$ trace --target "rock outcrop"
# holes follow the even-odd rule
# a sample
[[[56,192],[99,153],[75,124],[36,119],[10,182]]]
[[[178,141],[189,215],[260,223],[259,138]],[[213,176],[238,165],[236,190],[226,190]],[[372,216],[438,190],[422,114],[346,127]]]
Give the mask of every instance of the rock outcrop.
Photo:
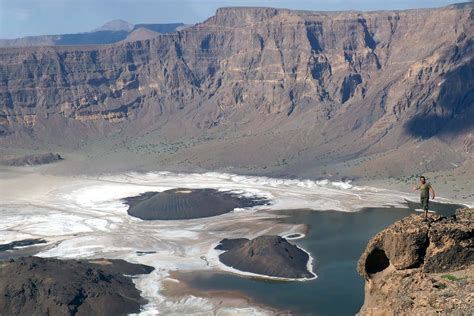
[[[358,273],[366,279],[365,292],[365,302],[359,314],[364,315],[423,315],[440,313],[465,315],[472,314],[474,299],[472,295],[474,288],[474,209],[459,209],[454,217],[448,218],[435,215],[428,221],[423,221],[423,216],[413,215],[403,219],[390,226],[373,237],[359,260],[358,267]]]
[[[30,155],[19,157],[2,160],[0,160],[0,164],[11,166],[29,166],[45,164],[51,163],[59,161],[64,159],[58,154],[50,153],[46,153],[44,154],[40,154]]]
[[[121,260],[116,261],[110,260],[85,261],[67,260],[33,257],[26,257],[0,262],[0,315],[124,315],[140,312],[140,306],[146,303],[130,278],[122,274],[130,275],[151,273],[152,267],[131,264]]]
[[[230,192],[224,192],[214,189],[199,189],[179,188],[177,189],[172,189],[161,192],[146,192],[138,196],[130,197],[124,199],[129,206],[128,213],[130,215],[145,220],[178,220],[200,218],[215,216],[230,212],[237,208],[244,208],[270,203],[267,199],[255,197],[246,197]]]
[[[216,249],[226,251],[218,256],[220,261],[226,265],[242,271],[249,272],[266,276],[295,279],[312,278],[316,276],[308,270],[309,254],[279,236],[270,236],[264,235],[251,240],[243,238],[239,239],[223,239]]]
[[[39,238],[35,239],[26,239],[15,241],[8,243],[4,244],[0,244],[0,252],[16,249],[14,248],[18,247],[23,247],[33,245],[46,243],[46,240]]]

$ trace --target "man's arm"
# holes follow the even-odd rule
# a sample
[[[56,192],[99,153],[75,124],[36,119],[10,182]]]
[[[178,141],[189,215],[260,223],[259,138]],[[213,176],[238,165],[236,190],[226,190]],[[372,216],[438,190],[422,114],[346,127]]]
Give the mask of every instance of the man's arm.
[[[430,190],[432,195],[432,199],[435,199],[436,194],[435,193],[434,189],[430,186]]]
[[[419,188],[419,186],[417,185],[413,187],[412,190],[414,192],[418,190]]]

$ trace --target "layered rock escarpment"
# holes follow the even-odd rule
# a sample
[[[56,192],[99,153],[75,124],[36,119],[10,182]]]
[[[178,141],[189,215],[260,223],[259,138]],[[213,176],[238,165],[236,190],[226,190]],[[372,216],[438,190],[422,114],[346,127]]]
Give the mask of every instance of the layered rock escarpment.
[[[220,261],[226,265],[242,271],[273,277],[297,279],[312,278],[316,276],[308,270],[309,254],[292,244],[285,239],[279,236],[270,236],[264,235],[251,240],[243,238],[239,239],[223,239],[216,249],[226,251],[218,256]]]
[[[146,303],[130,278],[123,275],[147,274],[151,272],[154,268],[142,265],[131,264],[121,260],[101,260],[93,261],[61,260],[49,258],[29,257],[0,261],[0,315],[124,315],[140,312],[140,306]]]
[[[436,216],[426,223],[421,216],[413,215],[399,221],[382,231],[371,239],[365,251],[359,260],[358,267],[358,273],[366,279],[365,292],[365,302],[359,314],[364,315],[423,315],[440,313],[466,315],[472,314],[474,301],[472,294],[474,290],[474,209],[459,209],[452,218]]]
[[[233,139],[234,135],[261,135],[261,142],[276,142],[300,156],[300,165],[314,161],[315,157],[323,162],[346,158],[365,151],[378,152],[403,146],[407,140],[436,136],[448,138],[450,146],[461,149],[470,147],[469,132],[472,128],[473,94],[473,4],[464,4],[435,9],[370,12],[315,12],[265,8],[224,8],[202,23],[148,40],[97,46],[11,48],[0,48],[0,128],[1,142],[13,143],[22,137],[53,140],[72,147],[89,137],[96,139],[116,131],[123,131],[123,135],[141,135],[160,129],[160,136],[185,137],[189,138],[214,133],[211,137]],[[277,155],[254,145],[264,159]],[[278,137],[271,138],[273,133],[279,133]]]

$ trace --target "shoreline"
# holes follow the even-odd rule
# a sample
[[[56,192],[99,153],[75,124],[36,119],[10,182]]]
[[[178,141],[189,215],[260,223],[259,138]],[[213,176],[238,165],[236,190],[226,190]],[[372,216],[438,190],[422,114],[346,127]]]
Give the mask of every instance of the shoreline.
[[[269,205],[256,206],[243,210],[249,214],[260,211],[266,211],[270,214],[275,211],[282,210],[312,209],[316,211],[334,210],[344,212],[357,212],[366,207],[381,207],[392,206],[406,208],[406,200],[417,204],[419,197],[415,194],[406,194],[403,192],[386,189],[380,189],[364,186],[359,186],[353,185],[349,191],[355,192],[366,189],[371,190],[375,194],[386,193],[391,196],[397,197],[398,201],[379,203],[375,201],[369,205],[364,205],[355,207],[351,210],[327,207],[317,209],[309,205],[300,205],[294,206],[286,205],[282,206],[274,204],[273,197],[265,192],[250,192],[240,188],[235,188],[240,184],[236,183],[230,187],[216,187],[217,191],[230,192],[244,196],[249,195],[269,199],[271,204]],[[128,185],[134,188],[132,194],[139,194],[148,190],[164,191],[173,188],[180,187],[167,184],[152,184],[147,181],[136,183],[129,179],[132,176],[205,176],[216,176],[220,180],[229,180],[231,183],[233,177],[239,178],[246,177],[237,174],[210,172],[200,174],[196,173],[181,173],[177,174],[165,171],[159,171],[140,173],[132,171],[124,174],[105,174],[99,175],[94,178],[87,176],[75,176],[71,178],[89,182],[90,181],[101,184],[115,184]],[[37,167],[20,167],[20,169],[8,170],[6,177],[3,177],[4,170],[0,169],[1,178],[0,183],[14,179],[18,182],[25,177],[32,176],[36,178],[46,177],[47,181],[54,183],[62,181],[70,176],[53,175],[46,173],[38,173]],[[341,190],[338,186],[331,188],[332,184],[328,179],[316,181],[305,179],[300,180],[280,178],[258,177],[248,177],[254,185],[268,185],[264,181],[272,180],[279,184],[286,184],[290,186],[303,183],[316,185],[315,189],[324,189],[330,191],[347,191]],[[454,200],[438,196],[434,202],[446,204],[460,204],[466,207],[473,207],[474,204],[469,204],[464,201]],[[207,219],[214,218],[243,211],[238,208],[230,212],[216,216],[206,218],[196,219],[205,221]],[[111,202],[119,202],[124,209],[123,211],[126,215],[127,204],[120,201],[124,198],[117,198]],[[15,238],[10,239],[0,239],[0,242],[7,243],[19,240]],[[188,187],[197,189],[207,187],[211,187],[214,185],[197,186],[191,185]],[[35,235],[24,235],[20,238],[35,238]],[[36,188],[33,190],[40,190],[46,192],[45,188]],[[8,186],[4,186],[5,191],[11,191]],[[120,177],[117,179],[110,179],[110,177]],[[58,209],[57,207],[49,206],[52,209]],[[257,183],[262,179],[263,183]],[[9,196],[8,192],[4,196]]]
[[[59,176],[88,177],[92,178],[112,176],[116,174],[133,173],[141,174],[154,173],[197,174],[217,173],[222,174],[232,174],[247,177],[252,177],[276,179],[287,181],[307,180],[312,182],[327,181],[338,184],[349,183],[354,186],[371,187],[380,190],[396,191],[405,196],[411,196],[418,201],[416,194],[412,194],[411,187],[417,183],[412,180],[407,183],[392,177],[371,179],[369,176],[363,177],[345,172],[339,176],[329,174],[313,175],[302,177],[298,174],[283,174],[279,172],[271,172],[251,170],[240,167],[218,167],[212,170],[197,166],[188,166],[160,165],[157,171],[156,165],[148,164],[138,166],[132,163],[124,164],[117,164],[113,167],[101,160],[93,160],[98,165],[90,168],[90,162],[80,153],[63,153],[66,159],[50,164],[31,166],[12,167],[0,165],[0,173],[5,172],[27,173],[32,172]],[[474,193],[469,197],[458,196],[457,186],[462,185],[467,186],[467,191],[474,191],[474,185],[472,179],[465,179],[463,174],[456,174],[456,169],[451,170],[442,170],[435,172],[428,172],[424,173],[435,188],[438,194],[437,200],[442,198],[447,201],[466,205],[470,207],[474,206]],[[438,177],[446,179],[446,184],[436,183]],[[445,178],[452,176],[459,177],[460,181],[454,181]],[[405,180],[408,176],[401,175]]]
[[[449,183],[440,187],[436,182],[432,184],[437,194],[435,201],[436,202],[448,203],[461,204],[465,205],[468,207],[474,207],[474,197],[464,199],[460,196],[458,196],[453,186],[457,184],[457,182]],[[411,188],[418,182],[411,182],[408,184],[400,181],[396,182],[395,180],[391,179],[387,179],[383,180],[379,179],[373,180],[361,179],[357,179],[352,183],[357,184],[362,186],[369,185],[369,182],[373,186],[380,185],[383,189],[397,191],[402,192],[408,194],[412,193]],[[420,197],[415,195],[413,198],[418,202]],[[431,182],[430,179],[436,176],[432,176],[427,178],[427,182]],[[471,185],[471,192],[474,192],[474,186]],[[445,171],[437,173],[443,175]]]
[[[187,277],[196,273],[201,275],[227,273],[220,271],[213,271],[208,270],[204,271],[171,271],[169,277],[163,280],[163,290],[162,294],[168,299],[174,301],[179,301],[186,297],[193,296],[207,299],[220,308],[214,310],[214,314],[221,312],[244,312],[244,314],[260,315],[279,314],[283,312],[289,313],[289,311],[282,310],[262,303],[256,300],[250,296],[237,290],[232,291],[226,290],[206,290],[198,289],[188,283]]]

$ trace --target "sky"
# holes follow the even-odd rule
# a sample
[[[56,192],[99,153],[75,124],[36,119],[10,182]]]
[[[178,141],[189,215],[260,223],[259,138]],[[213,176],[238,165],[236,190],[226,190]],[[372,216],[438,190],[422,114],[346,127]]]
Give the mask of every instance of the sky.
[[[134,24],[141,23],[158,23],[181,22],[188,24],[200,22],[213,15],[217,8],[229,6],[260,6],[319,11],[344,10],[386,10],[435,7],[443,6],[460,1],[452,0],[0,0],[0,38],[16,38],[25,36],[76,33],[89,31],[98,27],[111,20],[122,19]]]

